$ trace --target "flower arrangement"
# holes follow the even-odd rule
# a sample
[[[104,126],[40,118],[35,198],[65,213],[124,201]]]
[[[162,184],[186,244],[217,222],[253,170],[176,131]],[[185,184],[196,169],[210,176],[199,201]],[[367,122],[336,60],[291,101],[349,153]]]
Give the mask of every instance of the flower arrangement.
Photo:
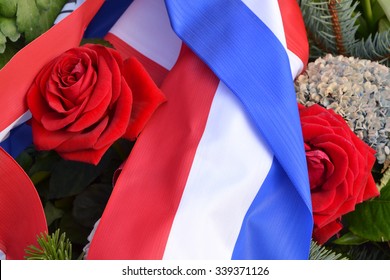
[[[339,35],[345,34],[344,27],[351,27],[348,20],[358,20],[350,14],[355,7],[366,11],[367,5],[358,1],[330,1],[326,4],[315,1],[300,1],[311,44],[313,60],[295,82],[309,175],[314,222],[313,237],[321,246],[312,243],[311,258],[390,258],[390,226],[387,220],[390,214],[389,196],[390,192],[389,168],[390,162],[390,70],[384,65],[365,59],[325,54],[329,52],[338,53],[346,46],[351,47],[342,54],[358,56],[360,50],[354,38],[339,40]],[[132,58],[123,60],[116,49],[101,45],[102,41],[90,41],[65,52],[49,61],[38,73],[27,93],[27,103],[32,115],[31,124],[34,145],[23,150],[16,159],[34,184],[43,205],[50,235],[41,235],[38,239],[38,247],[30,246],[26,251],[28,259],[74,259],[82,257],[88,246],[88,236],[100,218],[112,191],[112,181],[116,179],[138,136],[158,107],[166,101],[164,95],[140,62]],[[27,9],[43,14],[46,21],[52,23],[65,3],[64,0],[52,1],[48,6],[36,5],[25,7],[16,1],[0,1],[0,61],[4,66],[15,53],[50,27],[34,21],[27,27],[23,15]],[[361,45],[371,59],[372,53],[379,53],[381,62],[388,63],[388,48],[384,50],[382,42],[388,42],[388,16],[388,5],[382,1],[375,1],[378,20],[367,18],[372,32],[383,31],[373,39],[366,36]],[[323,44],[317,44],[324,36],[322,31],[319,38],[309,36],[317,33],[314,29],[325,30],[321,25],[334,26],[334,18],[343,19],[341,13],[347,13],[347,21],[332,43],[325,41],[326,49],[319,49]],[[325,5],[333,21],[326,23],[317,20],[324,9],[321,5]],[[69,239],[59,233],[58,229],[65,233]],[[46,29],[31,29],[38,26]],[[372,50],[368,45],[378,47]],[[359,18],[360,22],[367,19]]]
[[[331,239],[313,236],[321,243],[325,243],[326,248],[330,248],[353,259],[389,259],[389,226],[388,219],[389,211],[387,203],[389,186],[389,123],[390,111],[389,107],[390,93],[388,60],[389,56],[389,7],[387,1],[320,1],[299,1],[304,18],[310,44],[311,62],[304,73],[295,80],[298,103],[309,108],[303,110],[317,111],[313,107],[325,108],[341,122],[339,127],[348,126],[351,132],[364,142],[353,157],[359,157],[359,153],[372,149],[370,153],[374,154],[376,159],[370,160],[364,172],[370,171],[375,182],[377,191],[372,182],[366,184],[364,180],[359,179],[361,185],[371,186],[372,198],[357,204],[341,215],[339,229],[333,228],[335,234]],[[324,174],[315,169],[311,177],[318,178],[318,174]],[[314,162],[314,167],[325,168],[329,166]],[[380,191],[379,197],[373,194]],[[350,167],[352,162],[344,164]],[[360,159],[360,165],[365,161]],[[338,199],[343,196],[339,193]]]
[[[336,234],[340,238],[327,243],[332,247],[344,251],[349,246],[367,245],[371,242],[381,242],[385,253],[381,252],[387,257],[386,246],[388,225],[386,218],[388,211],[385,201],[387,192],[389,188],[389,182],[385,175],[389,167],[388,143],[389,139],[388,122],[390,116],[389,99],[390,101],[389,68],[376,62],[350,57],[327,55],[309,64],[306,72],[297,79],[295,83],[298,101],[301,105],[301,116],[305,145],[309,145],[306,152],[312,189],[313,209],[315,224],[313,238],[323,244]],[[312,150],[312,142],[317,143],[316,137],[324,138],[327,146]],[[333,213],[337,219],[321,230],[324,219],[330,218]],[[339,176],[335,171],[346,170],[335,184],[330,176]],[[333,186],[337,188],[339,183],[342,188],[336,189],[337,195],[331,194]],[[375,213],[381,212],[381,219],[375,218]],[[347,225],[347,229],[341,230],[342,224]],[[326,115],[324,123],[324,116],[319,120],[318,115]],[[345,186],[350,191],[342,191]],[[320,187],[320,196],[316,191]],[[338,143],[339,136],[343,140]],[[342,150],[332,150],[342,147]],[[327,136],[330,131],[333,135]],[[348,193],[353,194],[348,198]],[[330,182],[332,187],[327,186]],[[322,140],[319,144],[323,145]]]

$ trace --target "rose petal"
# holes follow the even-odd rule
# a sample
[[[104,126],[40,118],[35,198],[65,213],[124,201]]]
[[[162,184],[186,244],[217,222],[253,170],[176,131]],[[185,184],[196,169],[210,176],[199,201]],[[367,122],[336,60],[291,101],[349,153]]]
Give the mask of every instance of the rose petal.
[[[349,199],[345,200],[343,204],[340,207],[337,212],[337,215],[340,216],[344,215],[355,210],[355,205],[357,204],[356,197],[351,196]]]
[[[311,115],[309,116],[301,117],[302,126],[303,125],[315,125],[323,127],[325,129],[330,129],[327,131],[333,131],[329,128],[330,124],[327,119],[321,117],[316,115]]]
[[[328,135],[334,134],[333,130],[329,127],[322,126],[317,124],[310,123],[306,123],[302,125],[302,130],[305,142],[311,142],[311,138],[312,139],[318,136],[324,135]]]
[[[68,100],[58,88],[58,84],[54,84],[56,83],[50,79],[47,84],[47,87],[45,96],[47,104],[50,106],[53,111],[60,113],[65,113],[65,114],[70,110],[72,110],[75,106],[75,105],[72,101]]]
[[[113,114],[110,118],[110,122],[107,127],[93,147],[97,149],[113,143],[115,141],[124,135],[129,124],[132,107],[132,96],[131,91],[123,77],[122,79],[122,92],[117,102],[116,101],[116,106],[113,110]]]
[[[312,200],[313,213],[314,212],[321,212],[329,208],[333,203],[333,202],[336,197],[336,189],[331,189],[331,190],[312,192],[311,196]]]
[[[355,148],[351,142],[337,134],[338,135],[321,135],[311,140],[311,144],[315,147],[322,149],[326,153],[331,157],[331,160],[334,165],[336,170],[341,175],[334,174],[339,178],[339,176],[345,176],[348,169],[352,171],[354,175],[352,182],[354,181],[357,176],[359,168],[359,152]],[[328,181],[324,186],[325,190],[327,187],[326,185],[333,185],[336,183],[328,180]]]
[[[112,92],[110,80],[112,75],[105,60],[99,57],[99,70],[98,79],[93,90],[87,101],[86,106],[83,110],[82,114],[78,118],[74,120],[73,124],[69,126],[68,130],[74,132],[81,131],[93,125],[103,117],[107,112],[109,105],[112,101]]]
[[[101,103],[110,104],[112,96],[112,90],[111,85],[112,74],[105,60],[101,56],[98,59],[98,69],[97,71],[98,75],[96,84],[94,88],[93,94],[91,95],[87,105],[85,109],[85,112],[91,111],[98,107]]]
[[[73,152],[60,152],[59,155],[63,158],[67,160],[79,161],[88,163],[96,165],[98,164],[105,153],[109,148],[111,146],[109,145],[106,146],[99,149],[86,149],[81,151]]]
[[[98,45],[91,45],[87,44],[86,47],[88,47],[96,51],[99,55],[103,57],[109,67],[110,70],[112,74],[112,99],[111,104],[115,103],[119,97],[121,90],[121,82],[122,84],[121,78],[122,76],[121,69],[123,66],[123,62],[121,56],[118,51]]]
[[[152,115],[159,106],[167,100],[161,90],[157,86],[142,65],[136,58],[132,57],[124,62],[123,75],[131,89],[133,94],[133,106],[129,126],[124,137],[130,140],[134,140],[139,134],[151,117]]]
[[[334,167],[327,154],[320,150],[312,150],[310,151],[306,151],[306,156],[309,173],[310,187],[313,191],[318,187],[322,186],[323,182],[327,180],[332,175],[334,171]]]
[[[378,189],[372,176],[369,176],[367,182],[366,186],[363,193],[363,201],[373,198],[380,195],[378,194],[380,194]]]
[[[83,132],[72,133],[72,137],[69,138],[65,141],[56,147],[56,152],[68,152],[81,151],[85,149],[90,149],[94,147],[102,133],[106,129],[109,122],[109,118],[110,117],[106,116],[98,123],[96,125],[93,129]],[[103,147],[98,147],[101,148]]]
[[[327,190],[337,187],[345,178],[348,169],[348,165],[349,161],[348,156],[345,152],[345,150],[340,147],[332,142],[322,142],[316,141],[314,147],[322,150],[327,154],[334,166],[334,171],[332,176],[323,184],[322,189]]]
[[[86,105],[87,104],[81,104],[80,106],[76,107],[75,107],[71,110],[68,111],[67,114],[62,114],[54,112],[48,112],[42,116],[41,123],[46,129],[52,131],[59,130],[64,128],[73,122],[74,122],[84,109]],[[73,131],[68,131],[71,132]]]
[[[31,122],[33,134],[33,142],[37,150],[53,150],[55,149],[62,143],[73,136],[73,134],[65,131],[56,131],[54,132],[46,130],[40,123],[34,119],[33,118]]]
[[[108,114],[107,109],[108,106],[110,102],[110,100],[109,96],[105,97],[102,101],[94,110],[90,111],[83,110],[83,111],[73,123],[66,129],[69,131],[75,132],[79,132],[84,130],[95,124],[100,121],[101,118],[106,114]]]
[[[34,83],[33,83],[30,88],[27,94],[27,104],[29,108],[34,119],[38,120],[39,122],[42,118],[45,111],[46,112],[50,110],[49,106],[47,106],[47,105],[41,94],[38,86]]]
[[[319,244],[323,244],[342,229],[342,225],[339,221],[335,221],[331,223],[330,223],[325,226],[321,228],[319,228],[315,227],[313,231],[313,239],[319,243]]]

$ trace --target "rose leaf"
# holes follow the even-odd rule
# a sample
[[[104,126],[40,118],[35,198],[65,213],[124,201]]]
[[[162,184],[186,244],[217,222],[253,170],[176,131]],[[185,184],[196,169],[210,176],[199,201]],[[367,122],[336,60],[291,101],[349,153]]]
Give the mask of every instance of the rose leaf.
[[[86,188],[83,192],[76,196],[73,205],[73,215],[76,221],[82,225],[86,227],[93,227],[96,222],[102,215],[111,193],[112,189],[112,184],[92,184]]]
[[[352,233],[363,238],[365,238],[371,241],[380,242],[385,242],[390,241],[390,225],[389,221],[390,213],[390,181],[386,186],[381,189],[380,196],[376,198],[357,205],[355,211],[345,216],[349,229]]]
[[[49,185],[50,183],[49,199],[56,199],[79,194],[97,178],[107,167],[112,157],[113,152],[110,148],[106,153],[101,160],[97,166],[90,164],[82,162],[63,160],[59,161],[54,167],[51,175]]]
[[[60,220],[60,224],[59,227],[61,230],[61,232],[66,232],[66,234],[69,238],[73,245],[74,244],[80,244],[84,246],[87,242],[87,238],[90,233],[91,229],[83,226],[78,223],[73,216],[71,212],[66,212],[64,214]]]
[[[333,241],[333,243],[340,245],[360,245],[365,243],[369,241],[368,240],[359,236],[356,235],[350,232],[348,232],[339,238]]]
[[[64,215],[64,211],[56,207],[49,201],[46,204],[44,209],[47,222],[48,227],[49,226],[56,220],[60,218]]]

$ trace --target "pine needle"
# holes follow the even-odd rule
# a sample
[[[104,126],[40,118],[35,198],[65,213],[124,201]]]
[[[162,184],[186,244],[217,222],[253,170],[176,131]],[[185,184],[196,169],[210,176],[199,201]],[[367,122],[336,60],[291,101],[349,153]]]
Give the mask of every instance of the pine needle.
[[[314,241],[311,242],[309,259],[312,260],[348,260],[342,254],[336,253],[331,250],[326,248],[323,246],[318,244]]]
[[[41,233],[41,235],[37,237],[38,247],[31,245],[25,250],[26,254],[25,258],[28,260],[72,260],[72,244],[63,232],[60,236],[60,231],[58,228],[55,232],[50,235],[46,233]]]

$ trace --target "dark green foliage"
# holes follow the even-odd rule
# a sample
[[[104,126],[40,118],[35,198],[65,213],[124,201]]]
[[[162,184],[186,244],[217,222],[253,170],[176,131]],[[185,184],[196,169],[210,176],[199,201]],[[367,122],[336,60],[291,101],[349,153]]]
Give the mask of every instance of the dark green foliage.
[[[127,157],[134,143],[124,140],[118,140],[106,153],[99,164],[96,166],[89,164],[64,160],[56,153],[52,151],[37,151],[32,147],[28,148],[18,156],[17,160],[32,180],[39,194],[44,208],[49,230],[49,234],[55,232],[59,229],[66,233],[73,247],[73,254],[72,259],[78,258],[82,253],[82,249],[88,243],[87,238],[91,231],[96,221],[100,218],[107,203],[113,187],[112,182],[114,173]]]

